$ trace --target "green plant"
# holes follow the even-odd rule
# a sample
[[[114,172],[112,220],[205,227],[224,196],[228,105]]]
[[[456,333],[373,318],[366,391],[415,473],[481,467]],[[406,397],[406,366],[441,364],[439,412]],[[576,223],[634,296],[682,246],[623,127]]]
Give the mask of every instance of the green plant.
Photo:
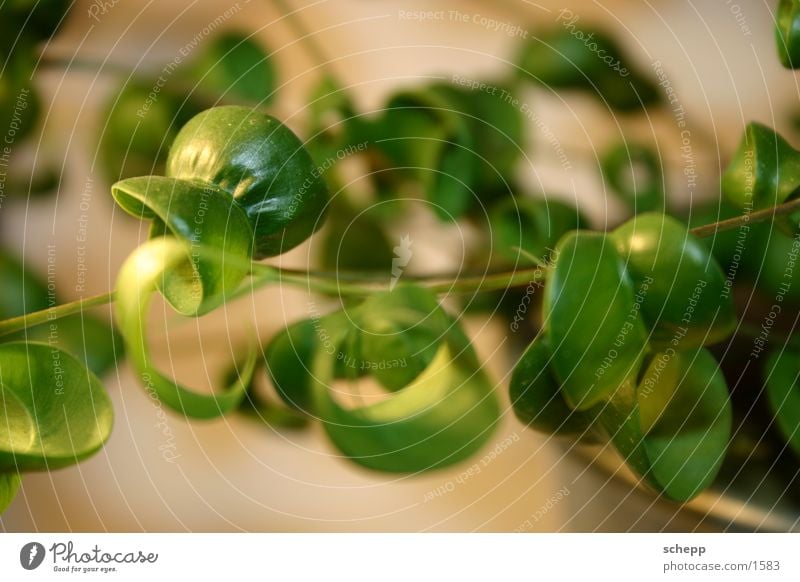
[[[43,287],[10,258],[0,261],[0,281],[16,304],[0,307],[0,334],[18,340],[0,345],[0,416],[9,420],[0,429],[0,510],[14,497],[22,472],[76,463],[101,447],[111,427],[111,408],[91,368],[99,373],[122,354],[113,348],[99,362],[29,341],[38,324],[66,323],[84,308],[115,301],[115,320],[130,362],[146,390],[165,405],[188,418],[205,419],[241,412],[278,426],[297,428],[317,419],[342,455],[372,470],[413,473],[447,466],[469,457],[490,439],[502,413],[492,386],[456,316],[439,302],[438,295],[453,295],[482,310],[479,295],[517,328],[530,324],[508,388],[516,417],[533,429],[588,442],[610,442],[649,488],[674,501],[687,501],[711,485],[724,462],[737,412],[714,350],[747,323],[734,302],[733,283],[777,294],[786,284],[779,272],[797,258],[793,239],[772,237],[772,222],[797,239],[798,153],[773,130],[753,123],[721,182],[726,199],[681,220],[669,214],[660,159],[648,148],[630,143],[613,146],[603,158],[600,172],[631,211],[628,220],[606,231],[592,231],[581,210],[570,203],[526,197],[515,176],[524,138],[522,108],[514,92],[529,78],[552,89],[587,90],[627,114],[664,103],[652,79],[632,69],[615,43],[600,33],[592,34],[609,59],[629,74],[622,77],[581,38],[566,29],[549,32],[523,48],[516,69],[498,82],[441,82],[394,93],[380,112],[360,113],[335,79],[327,75],[312,93],[307,143],[258,107],[272,95],[274,77],[250,77],[265,57],[233,36],[225,37],[187,73],[209,92],[230,93],[252,106],[226,105],[191,113],[180,93],[164,94],[148,113],[150,125],[130,124],[131,111],[144,97],[145,86],[127,86],[113,105],[106,138],[109,159],[119,163],[123,145],[143,156],[122,169],[114,163],[112,197],[130,216],[150,222],[150,237],[121,265],[115,291],[78,304],[42,305]],[[145,323],[152,295],[160,293],[181,316],[198,317],[263,285],[293,284],[341,299],[340,308],[291,323],[264,345],[247,346],[222,379],[223,388],[209,395],[189,388],[155,368]],[[502,268],[487,274],[429,278],[405,277],[387,291],[381,268],[390,269],[393,256],[389,228],[416,199],[442,221],[462,220],[477,226],[488,240],[469,260]],[[772,353],[764,370],[770,405],[784,438],[800,453],[796,341],[790,350]],[[328,269],[359,269],[359,273],[297,272],[258,262],[293,249],[320,229],[327,215],[331,222],[320,263]],[[362,197],[343,186],[339,152],[356,152],[372,177]],[[336,395],[338,383],[373,380],[384,392],[379,403],[345,403]],[[730,264],[742,262],[739,234],[746,228],[748,257],[767,257],[766,278],[750,264],[729,276]],[[54,393],[62,382],[69,414],[56,419]],[[255,391],[256,374],[265,374],[276,391],[273,399]],[[51,352],[63,359],[61,380],[53,370]],[[780,295],[787,305],[800,299],[795,288]],[[66,429],[85,436],[66,448]],[[345,243],[348,229],[360,222],[359,237]],[[112,347],[121,342],[112,330],[102,328]],[[385,204],[393,210],[366,214],[365,208]],[[134,166],[148,175],[128,177]]]

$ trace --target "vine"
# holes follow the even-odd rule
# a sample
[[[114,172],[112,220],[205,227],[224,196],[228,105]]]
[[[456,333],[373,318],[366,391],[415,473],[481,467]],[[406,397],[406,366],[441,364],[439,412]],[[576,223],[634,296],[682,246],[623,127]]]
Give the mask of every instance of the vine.
[[[0,316],[0,388],[0,500],[0,511],[14,498],[24,471],[52,469],[78,462],[100,449],[111,432],[113,410],[97,375],[123,356],[120,350],[98,352],[31,341],[44,326],[79,324],[87,345],[86,309],[114,302],[114,329],[97,327],[97,336],[121,345],[142,386],[166,406],[187,418],[209,419],[242,411],[279,426],[300,427],[317,419],[341,455],[375,471],[413,473],[439,468],[467,459],[489,440],[503,413],[494,390],[457,317],[437,297],[474,297],[501,295],[492,312],[509,293],[525,287],[525,311],[513,310],[516,325],[529,322],[529,333],[508,388],[517,418],[533,429],[581,441],[610,443],[649,487],[670,500],[688,501],[713,484],[728,451],[735,415],[726,378],[710,348],[729,341],[741,325],[731,287],[748,274],[729,276],[734,234],[752,236],[750,245],[788,269],[800,243],[800,153],[775,131],[757,123],[748,126],[739,149],[722,176],[715,218],[702,225],[671,216],[661,161],[647,145],[612,146],[600,163],[605,182],[630,211],[629,219],[607,231],[594,231],[575,205],[519,195],[522,189],[511,177],[522,156],[523,127],[520,101],[507,97],[529,82],[554,89],[589,91],[613,110],[629,115],[664,105],[655,83],[630,63],[614,41],[598,31],[591,34],[616,66],[607,67],[573,29],[563,27],[533,39],[521,49],[514,73],[496,83],[437,82],[395,92],[377,114],[359,113],[348,93],[328,74],[313,92],[307,142],[262,109],[272,98],[276,74],[266,52],[245,35],[223,34],[153,100],[149,83],[137,78],[115,95],[100,144],[113,199],[128,215],[150,222],[150,237],[121,264],[114,291],[74,302],[47,305],[25,300]],[[159,371],[150,352],[146,322],[151,299],[158,293],[182,317],[200,317],[264,285],[288,284],[341,299],[342,308],[292,323],[262,346],[251,345],[230,367],[218,392],[202,393]],[[404,276],[387,291],[385,272],[394,257],[386,226],[395,212],[365,214],[384,203],[403,209],[418,202],[442,221],[488,222],[500,246],[473,260],[488,267],[436,278]],[[790,330],[784,350],[770,352],[763,371],[769,404],[787,443],[800,452],[800,370]],[[258,262],[294,249],[315,235],[328,247],[350,251],[322,254],[323,271],[294,271]],[[368,209],[339,180],[337,152],[355,152],[370,174]],[[794,66],[800,16],[794,2],[781,2],[776,32],[782,63]],[[336,383],[370,377],[386,391],[380,402],[345,405],[337,395]],[[4,280],[35,288],[39,283],[10,258],[0,263]],[[276,393],[268,398],[254,388],[259,373],[266,373]],[[527,313],[531,285],[543,289],[535,315]],[[347,241],[349,225],[364,215],[359,240]],[[773,292],[784,284],[776,275],[762,285]],[[370,271],[340,271],[344,263]],[[249,104],[204,105],[219,100]]]

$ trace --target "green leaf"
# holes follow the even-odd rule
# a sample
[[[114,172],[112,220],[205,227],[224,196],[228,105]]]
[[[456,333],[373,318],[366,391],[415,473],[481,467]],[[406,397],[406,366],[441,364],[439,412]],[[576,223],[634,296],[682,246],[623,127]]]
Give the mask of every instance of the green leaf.
[[[247,273],[246,264],[251,255],[252,234],[247,217],[227,192],[214,185],[157,176],[130,178],[112,185],[112,194],[119,205],[130,214],[139,218],[152,219],[151,237],[159,237],[168,233],[184,241],[188,249],[187,254],[192,260],[177,264],[175,269],[164,273],[158,284],[166,298],[177,311],[185,315],[201,314],[218,305],[218,297],[237,287]],[[202,247],[219,249],[221,255],[234,260],[220,262],[217,258],[201,258],[196,251]]]
[[[376,144],[394,165],[410,175],[421,184],[438,217],[446,221],[457,219],[467,212],[475,198],[475,165],[474,142],[467,119],[460,111],[459,101],[447,86],[433,85],[414,91],[404,91],[393,96],[387,103],[385,112],[376,125]]]
[[[675,501],[686,501],[694,497],[712,483],[721,465],[731,436],[732,412],[725,380],[714,359],[705,349],[680,352],[673,350],[654,354],[638,386],[629,383],[614,395],[608,406],[598,406],[599,419],[612,441],[631,466],[658,492]]]
[[[510,397],[514,411],[519,420],[536,430],[549,434],[578,437],[584,439],[593,437],[592,427],[594,420],[594,415],[586,412],[574,411],[567,405],[558,383],[550,370],[551,352],[548,340],[541,334],[531,343],[515,366],[511,377],[509,389]]]
[[[143,175],[162,174],[165,170],[168,152],[178,133],[179,128],[204,109],[202,102],[194,96],[188,97],[168,85],[158,85],[155,79],[149,82],[142,80],[135,80],[126,84],[109,98],[105,115],[105,123],[98,146],[102,168],[107,178],[112,181]]]
[[[786,348],[778,352],[773,353],[768,360],[764,372],[767,395],[769,404],[773,412],[778,428],[794,451],[800,455],[800,359],[795,349]]]
[[[568,404],[579,410],[585,410],[612,395],[618,388],[635,380],[647,349],[647,334],[635,302],[635,288],[614,246],[614,241],[608,235],[581,231],[566,234],[556,246],[555,263],[545,288],[543,312],[552,350],[552,366]]]
[[[19,489],[21,482],[21,476],[17,473],[0,473],[0,515],[5,511],[14,499]]]
[[[476,193],[485,203],[487,192],[509,191],[508,182],[511,178],[526,146],[524,142],[524,124],[522,106],[512,93],[510,87],[500,84],[486,83],[483,88],[471,89],[466,87],[453,85],[436,85],[444,94],[452,96],[453,105],[461,115],[469,130],[473,155],[470,163],[475,165]]]
[[[557,18],[562,26],[532,36],[522,48],[517,59],[520,77],[556,89],[584,89],[602,100],[612,108],[624,112],[633,111],[659,102],[661,98],[658,88],[650,78],[636,69],[613,39],[602,31],[574,23],[571,10],[563,9]]]
[[[781,63],[787,68],[794,69],[800,67],[800,2],[797,0],[780,0],[777,10],[775,33],[778,53]]]
[[[0,249],[0,320],[20,316],[30,312],[42,310],[48,308],[48,293],[46,285],[20,262],[16,257]]]
[[[79,314],[54,320],[6,337],[0,337],[0,341],[29,340],[46,342],[53,347],[59,348],[72,354],[99,376],[109,370],[123,354],[123,343],[112,326],[97,318],[87,314]],[[15,257],[0,250],[0,320],[11,318],[46,309],[57,303],[57,297],[49,292],[44,281],[33,272],[25,268]]]
[[[433,361],[438,351],[441,341],[450,331],[451,321],[435,302],[429,292],[417,287],[398,287],[395,292],[377,294],[365,300],[360,307],[357,322],[362,340],[358,354],[359,368],[368,370],[387,390],[398,391],[414,381]]]
[[[120,330],[125,340],[130,360],[147,391],[169,407],[189,417],[198,418],[212,418],[237,409],[244,398],[251,381],[257,359],[257,351],[252,349],[234,382],[220,393],[210,394],[199,393],[185,387],[158,371],[155,367],[150,354],[145,323],[152,296],[158,286],[162,285],[169,272],[185,272],[191,268],[190,250],[186,244],[172,237],[159,237],[145,243],[132,253],[123,265],[118,276],[116,288],[117,297],[116,312]],[[226,257],[222,256],[218,259],[224,263]]]
[[[36,61],[28,46],[19,46],[14,49],[13,58],[6,59],[7,53],[3,53],[3,73],[0,77],[0,128],[5,140],[10,140],[11,144],[20,142],[30,135],[36,127],[41,110],[41,102],[38,91],[31,81]],[[9,141],[4,141],[4,147],[11,147]],[[13,32],[13,39],[17,36],[19,30]]]
[[[417,472],[446,466],[467,458],[486,442],[499,419],[499,410],[492,389],[463,333],[450,321],[450,331],[440,341],[434,359],[411,383],[377,403],[354,407],[343,406],[336,399],[334,385],[336,358],[318,349],[314,355],[312,390],[315,412],[320,417],[331,440],[346,456],[365,467],[388,472]],[[436,320],[445,316],[434,296],[423,290],[408,286],[395,288],[394,292],[374,295],[365,303],[358,318],[363,318],[367,310],[374,314],[382,304],[405,305],[401,319],[406,319],[413,312],[417,324],[430,317]],[[345,317],[327,323],[333,345],[343,345],[349,333],[360,333]]]
[[[112,368],[124,356],[124,341],[115,328],[99,318],[86,314],[78,314],[57,319],[41,325],[28,329],[24,337],[28,340],[46,342],[53,347],[57,347],[71,354],[98,376],[102,376]]]
[[[388,239],[378,211],[375,207],[366,208],[358,211],[349,204],[344,197],[339,196],[332,203],[325,233],[321,246],[321,265],[323,269],[334,271],[354,271],[358,272],[369,271],[384,271],[389,281],[394,255],[392,243]]]
[[[650,340],[658,344],[683,349],[717,343],[729,337],[737,324],[732,297],[721,269],[704,245],[680,222],[663,214],[647,213],[631,219],[613,232],[612,238],[637,289],[643,317],[651,331]]]
[[[247,102],[257,104],[267,104],[273,99],[277,83],[277,74],[268,54],[264,50],[252,37],[242,33],[227,31],[214,38],[199,58],[192,63],[190,77],[192,84],[197,83],[194,89],[202,95],[238,102]]]
[[[734,157],[722,177],[722,192],[735,207],[751,211],[770,207],[780,204],[793,197],[800,186],[800,152],[791,147],[785,139],[772,129],[754,121],[747,126],[741,143]]]
[[[36,470],[49,470],[74,464],[98,451],[109,437],[113,422],[113,412],[110,400],[98,379],[71,355],[44,344],[15,342],[0,345],[0,411],[4,420],[0,425],[0,472]]]
[[[312,378],[311,367],[315,352],[324,339],[320,337],[319,330],[324,330],[320,319],[310,319],[297,322],[285,328],[271,339],[264,353],[268,373],[277,393],[288,406],[313,415],[311,391]]]
[[[525,197],[515,197],[503,201],[492,208],[489,217],[497,253],[509,261],[527,263],[531,260],[518,250],[547,261],[558,242],[567,232],[588,227],[588,223],[581,213],[573,206],[557,200],[545,199],[533,199]]]
[[[259,259],[283,253],[303,242],[322,224],[328,196],[326,186],[319,170],[299,139],[284,125],[274,118],[245,107],[225,106],[207,110],[194,117],[181,129],[169,154],[167,169],[168,177],[223,190],[234,198],[244,210],[254,233],[254,258]]]
[[[625,142],[614,146],[606,152],[601,161],[601,169],[604,179],[610,186],[612,191],[636,214],[652,211],[663,211],[665,206],[665,199],[663,173],[659,159],[651,149],[644,146]]]

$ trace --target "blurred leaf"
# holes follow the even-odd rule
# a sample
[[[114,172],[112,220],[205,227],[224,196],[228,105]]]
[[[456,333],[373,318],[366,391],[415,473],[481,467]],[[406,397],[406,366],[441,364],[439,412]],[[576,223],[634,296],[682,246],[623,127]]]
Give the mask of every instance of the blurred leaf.
[[[785,347],[779,351],[773,352],[768,360],[764,371],[764,375],[769,405],[773,412],[777,426],[788,443],[796,453],[800,455],[800,357],[795,349]]]
[[[780,0],[777,8],[775,32],[778,53],[781,63],[787,68],[794,69],[800,67],[800,2],[796,0]]]
[[[588,227],[588,223],[578,209],[566,203],[551,199],[535,199],[519,196],[502,201],[492,208],[489,217],[497,253],[508,261],[525,264],[532,262],[530,257],[518,250],[547,261],[560,238],[570,231]]]
[[[0,473],[0,515],[4,512],[14,499],[19,489],[21,483],[21,479],[18,473]],[[1,403],[0,408],[2,408]]]
[[[197,60],[193,61],[187,81],[200,94],[214,100],[221,98],[236,103],[266,104],[272,101],[277,85],[277,74],[269,55],[251,36],[244,33],[228,31],[221,34],[213,39]]]
[[[732,412],[725,380],[714,359],[707,351],[702,349],[683,352],[670,351],[654,354],[638,386],[628,382],[614,394],[609,404],[599,406],[599,419],[623,457],[658,492],[675,501],[688,501],[711,484],[720,468],[731,434]]]
[[[103,169],[108,179],[114,181],[131,177],[164,173],[168,152],[181,127],[203,109],[203,104],[194,97],[186,97],[180,92],[167,85],[159,86],[157,80],[147,84],[143,79],[127,83],[119,92],[114,92],[110,98],[105,115],[106,125],[101,136],[99,147]]]
[[[523,47],[517,60],[522,78],[528,79],[554,89],[583,89],[603,100],[613,109],[625,112],[634,111],[659,102],[661,98],[658,88],[647,75],[638,71],[612,38],[599,30],[581,26],[580,29],[565,21],[562,26],[533,36]]]
[[[74,358],[66,353],[45,344],[21,343],[0,344],[0,377],[2,381],[0,408],[6,421],[0,424],[0,472],[36,470],[49,470],[74,464],[98,451],[109,436],[113,421],[113,413],[110,400],[98,379]]]
[[[337,196],[332,203],[327,222],[327,227],[321,245],[320,262],[323,269],[331,271],[381,271],[387,273],[387,281],[392,267],[393,247],[374,208],[367,208],[358,212],[345,200],[344,196]]]
[[[550,369],[551,351],[547,339],[540,335],[531,343],[515,366],[511,377],[509,389],[511,402],[517,418],[531,428],[548,434],[573,436],[591,440],[593,436],[592,427],[594,420],[594,415],[587,412],[573,411],[566,403],[557,382]]]
[[[102,376],[112,368],[123,356],[124,350],[123,339],[113,327],[102,320],[87,314],[79,314],[61,318],[29,329],[25,335],[25,340],[46,342],[52,347],[56,347],[71,354],[98,376]]]
[[[612,192],[636,214],[653,211],[663,211],[665,207],[665,197],[663,175],[660,161],[652,150],[642,145],[627,143],[622,143],[615,146],[606,152],[601,162],[601,168],[604,179],[611,187]]]

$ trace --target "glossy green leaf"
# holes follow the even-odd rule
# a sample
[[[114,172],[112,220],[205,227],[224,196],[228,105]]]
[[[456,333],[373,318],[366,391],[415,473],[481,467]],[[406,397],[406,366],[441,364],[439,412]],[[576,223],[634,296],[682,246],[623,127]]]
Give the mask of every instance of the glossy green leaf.
[[[797,0],[780,0],[777,8],[775,32],[777,45],[778,54],[781,62],[786,68],[794,69],[800,67],[800,2]]]
[[[247,273],[246,264],[251,255],[252,234],[247,217],[227,192],[212,184],[154,176],[127,179],[112,185],[112,194],[119,205],[133,216],[144,219],[152,219],[151,237],[159,237],[168,233],[185,241],[190,248],[191,261],[179,264],[176,269],[164,273],[158,284],[170,304],[179,312],[186,315],[205,313],[217,304],[215,300],[220,296],[237,287]],[[194,252],[198,246],[219,249],[222,255],[240,261],[221,262],[215,259],[204,259]]]
[[[567,405],[558,383],[550,370],[551,352],[547,338],[541,335],[531,343],[515,366],[510,381],[509,391],[512,405],[518,419],[533,429],[550,434],[574,436],[581,438],[591,438],[594,415],[586,412],[574,411]]]
[[[761,209],[777,205],[792,197],[800,186],[800,153],[791,146],[775,130],[755,122],[747,125],[741,144],[722,177],[722,192],[738,208],[749,211]]]
[[[417,472],[446,466],[467,458],[488,440],[499,418],[499,407],[492,393],[492,386],[481,369],[463,333],[454,326],[440,342],[434,359],[411,383],[376,403],[353,407],[341,405],[335,396],[334,378],[335,358],[319,350],[314,357],[313,401],[315,410],[333,443],[350,459],[366,467],[387,472]],[[404,320],[413,313],[418,324],[427,319],[445,317],[434,296],[414,287],[398,287],[391,293],[373,295],[364,305],[373,311],[386,301],[396,305],[401,302],[391,294],[406,295]],[[337,325],[329,325],[333,344],[340,345],[349,333],[361,333],[342,317]]]
[[[74,358],[68,354],[44,344],[14,342],[0,345],[0,410],[4,419],[0,426],[0,472],[55,469],[76,463],[98,451],[109,436],[113,422],[113,412],[110,400],[98,379]]]
[[[714,359],[705,349],[680,352],[672,350],[655,354],[635,390],[627,388],[616,395],[609,406],[601,410],[599,418],[615,445],[632,466],[658,492],[676,501],[685,501],[694,497],[712,483],[721,465],[731,436],[732,412],[725,380]]]
[[[786,440],[795,452],[800,454],[800,359],[796,350],[788,347],[771,354],[764,371],[764,376],[769,404],[773,412],[777,426]]]
[[[731,334],[737,323],[732,296],[727,286],[723,272],[706,247],[679,221],[663,214],[647,213],[631,219],[613,232],[612,237],[634,283],[644,319],[651,331],[650,340],[656,343],[683,349],[716,343],[725,339]]]
[[[116,311],[119,328],[125,340],[130,360],[147,391],[169,407],[189,417],[198,418],[212,418],[234,410],[239,406],[247,393],[257,360],[257,350],[251,350],[246,361],[239,370],[239,376],[222,392],[211,394],[203,394],[187,388],[157,370],[151,357],[145,323],[153,293],[162,286],[169,273],[192,271],[191,248],[185,243],[173,237],[164,236],[148,241],[131,254],[119,272],[116,288],[117,297]],[[224,263],[225,256],[218,258]]]
[[[274,66],[267,53],[251,36],[236,32],[226,31],[213,39],[197,60],[191,64],[191,80],[197,82],[193,90],[209,97],[227,99],[231,101],[264,104],[272,101],[277,83],[277,76]]]
[[[14,499],[20,487],[21,481],[20,474],[13,472],[7,473],[0,473],[0,515],[4,512]]]
[[[327,203],[327,189],[321,175],[302,143],[289,129],[274,118],[245,107],[225,106],[207,110],[194,117],[181,129],[169,154],[167,169],[168,177],[209,186],[225,191],[241,205],[255,234],[253,250],[256,259],[283,253],[303,242],[323,223],[323,213]]]
[[[657,156],[651,149],[641,145],[628,143],[622,143],[613,147],[606,152],[601,161],[601,168],[604,179],[609,185],[611,190],[636,214],[652,211],[663,211],[665,204],[663,174],[660,162]]]
[[[490,222],[494,239],[493,244],[499,254],[509,261],[525,263],[530,261],[529,254],[547,261],[560,238],[570,231],[588,227],[588,223],[578,209],[561,201],[548,199],[535,199],[519,197],[506,199],[493,207],[490,213]],[[520,249],[528,254],[520,253]]]
[[[552,351],[552,365],[555,376],[561,385],[565,399],[570,406],[579,410],[585,410],[610,397],[618,388],[635,380],[647,349],[647,334],[635,301],[635,286],[626,271],[624,262],[617,253],[612,238],[603,234],[580,231],[575,231],[564,236],[557,245],[555,263],[545,287],[543,313]]]

